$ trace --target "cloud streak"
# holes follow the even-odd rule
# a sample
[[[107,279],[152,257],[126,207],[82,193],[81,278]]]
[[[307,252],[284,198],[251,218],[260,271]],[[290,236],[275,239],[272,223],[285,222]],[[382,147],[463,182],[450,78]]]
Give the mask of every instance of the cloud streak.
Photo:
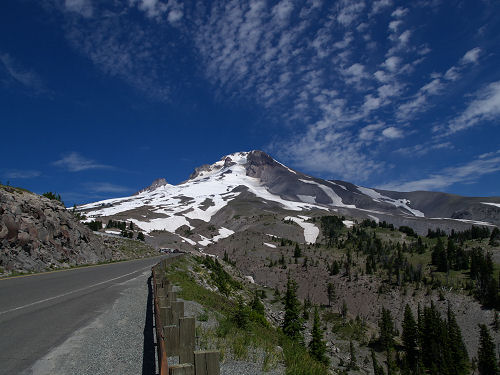
[[[493,153],[481,155],[474,160],[464,164],[443,169],[442,171],[431,174],[427,177],[420,179],[409,181],[398,181],[392,182],[379,186],[380,189],[402,191],[433,190],[441,190],[447,188],[456,183],[473,183],[480,177],[500,171],[500,150]]]
[[[52,163],[53,165],[64,169],[70,172],[78,172],[87,170],[106,169],[114,169],[114,167],[107,165],[98,163],[90,159],[88,159],[76,152],[72,152],[65,155],[60,159]]]

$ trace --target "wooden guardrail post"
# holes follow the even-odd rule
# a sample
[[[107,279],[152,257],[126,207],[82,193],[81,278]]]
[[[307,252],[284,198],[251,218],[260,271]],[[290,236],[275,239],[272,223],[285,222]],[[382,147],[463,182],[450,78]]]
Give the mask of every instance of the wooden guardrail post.
[[[194,351],[194,357],[195,375],[220,375],[220,368],[219,361],[220,355],[219,351]]]
[[[164,334],[165,338],[166,350],[169,354],[171,356],[178,356],[179,354],[179,329],[178,325],[167,325],[169,326],[164,326]]]
[[[179,319],[179,363],[194,363],[194,356],[193,352],[195,348],[195,317],[183,317]]]
[[[171,308],[170,313],[171,311],[171,324],[177,325],[179,324],[178,322],[179,318],[185,317],[184,316],[184,302],[182,301],[173,301],[170,306]]]
[[[182,363],[184,364],[174,365],[169,368],[169,375],[195,375],[194,365],[192,364]]]

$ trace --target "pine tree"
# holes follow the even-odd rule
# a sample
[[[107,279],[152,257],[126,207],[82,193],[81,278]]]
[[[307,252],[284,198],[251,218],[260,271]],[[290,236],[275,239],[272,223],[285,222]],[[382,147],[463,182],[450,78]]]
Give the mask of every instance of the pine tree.
[[[282,324],[282,328],[284,333],[293,340],[300,341],[302,340],[302,335],[301,333],[303,329],[302,320],[300,316],[300,304],[297,298],[296,291],[297,293],[297,285],[295,281],[288,275],[287,286],[286,293],[284,299],[285,316]]]
[[[390,310],[386,309],[383,306],[382,310],[381,317],[379,321],[379,325],[380,333],[379,340],[385,350],[388,350],[394,346],[394,339],[395,331],[393,319]]]
[[[448,305],[447,317],[448,335],[448,345],[451,357],[450,363],[448,367],[450,368],[450,373],[454,375],[464,375],[469,373],[469,359],[465,345],[462,338],[461,331],[456,321],[455,315],[452,311],[450,305]]]
[[[384,371],[382,366],[378,364],[378,362],[375,356],[375,353],[372,349],[371,353],[374,375],[385,375]]]
[[[244,304],[243,300],[240,295],[238,299],[236,308],[233,314],[233,320],[238,327],[242,329],[246,329],[248,327],[249,319],[248,309],[247,308]]]
[[[349,351],[350,355],[350,359],[348,367],[350,370],[354,370],[358,369],[358,367],[356,361],[355,349],[354,345],[352,341],[350,341]]]
[[[264,305],[261,301],[257,292],[257,290],[254,295],[253,299],[250,306],[252,310],[256,312],[261,315],[265,315],[265,309]]]
[[[479,324],[480,332],[480,345],[478,351],[478,367],[480,375],[497,375],[500,373],[497,362],[495,352],[495,345],[489,333],[488,328],[483,324]]]
[[[139,232],[137,236],[137,239],[141,241],[145,241],[145,237],[143,233],[141,232]]]
[[[294,253],[294,257],[297,258],[301,257],[301,250],[297,242],[295,245]]]
[[[327,292],[329,304],[330,307],[331,305],[331,301],[336,299],[336,294],[335,285],[332,283],[328,283],[327,288]]]
[[[319,308],[315,307],[314,314],[313,326],[311,334],[312,334],[312,338],[309,344],[309,352],[313,358],[322,363],[328,365],[329,361],[326,355],[326,345],[323,339],[323,332],[320,326],[320,321],[319,316],[318,309]]]
[[[409,368],[413,371],[415,371],[417,367],[418,355],[418,328],[416,323],[412,312],[408,304],[405,307],[404,318],[402,324],[402,340],[404,348],[406,355],[406,362]]]

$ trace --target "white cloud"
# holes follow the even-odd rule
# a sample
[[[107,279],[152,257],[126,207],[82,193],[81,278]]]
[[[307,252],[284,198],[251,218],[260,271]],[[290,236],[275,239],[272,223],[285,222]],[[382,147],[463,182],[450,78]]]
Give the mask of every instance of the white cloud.
[[[400,25],[402,25],[403,22],[400,20],[392,20],[389,24],[389,29],[393,32],[397,32]]]
[[[375,140],[378,136],[377,135],[379,130],[385,126],[385,124],[383,123],[376,123],[378,124],[374,124],[368,125],[362,128],[359,133],[359,139],[370,142]]]
[[[40,77],[36,73],[30,70],[25,69],[7,53],[0,53],[0,61],[9,77],[18,83],[22,85],[35,90],[36,91],[43,91],[42,85],[43,87]]]
[[[40,171],[32,170],[10,170],[6,172],[5,171],[4,176],[5,178],[16,179],[26,179],[39,177],[42,173]]]
[[[407,44],[409,41],[411,35],[411,31],[409,30],[407,30],[400,34],[398,38],[400,43],[403,44]]]
[[[396,70],[399,66],[401,62],[401,58],[397,56],[391,56],[387,58],[383,64],[383,66],[392,72],[396,71]]]
[[[364,1],[355,1],[355,2],[348,0],[341,0],[339,6],[340,10],[337,16],[337,20],[340,24],[344,26],[348,26],[356,20],[360,15],[362,10],[364,9],[365,5]]]
[[[408,13],[408,10],[409,9],[400,7],[393,11],[391,15],[396,18],[400,18],[404,16]]]
[[[382,189],[402,191],[433,190],[443,189],[457,183],[474,183],[482,176],[500,171],[500,156],[497,151],[490,157],[479,157],[467,163],[460,165],[443,169],[424,178],[411,181],[398,181],[387,183],[378,187]]]
[[[65,8],[67,11],[77,13],[82,16],[87,18],[92,16],[93,14],[93,8],[90,0],[64,0],[64,4]]]
[[[474,99],[470,102],[465,110],[458,116],[449,122],[447,130],[445,134],[452,134],[472,127],[483,121],[491,121],[500,118],[500,81],[491,83],[479,90],[474,95]]]
[[[129,192],[132,190],[130,188],[123,186],[110,183],[106,182],[96,182],[94,183],[86,183],[85,185],[87,190],[91,192],[98,193],[124,193]]]
[[[466,54],[462,57],[461,62],[466,64],[469,63],[474,63],[474,64],[478,62],[480,53],[481,53],[481,48],[477,47],[475,48],[474,48],[465,53]]]
[[[400,129],[393,127],[388,127],[384,129],[382,133],[385,137],[392,139],[402,138],[404,136],[402,131]]]
[[[392,6],[392,0],[377,0],[373,2],[372,9],[372,13],[374,14],[378,13],[391,6]]]
[[[52,163],[55,166],[63,168],[71,172],[77,172],[86,170],[99,169],[113,169],[113,167],[108,165],[100,164],[90,159],[88,159],[76,152],[72,152],[67,154],[60,159]]]

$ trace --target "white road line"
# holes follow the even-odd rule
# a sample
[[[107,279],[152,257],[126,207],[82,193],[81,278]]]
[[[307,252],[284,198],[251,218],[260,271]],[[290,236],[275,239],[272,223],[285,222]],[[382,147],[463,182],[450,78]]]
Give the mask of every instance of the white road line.
[[[135,273],[140,272],[146,269],[150,269],[150,266],[147,266],[138,270],[107,280],[82,288],[78,289],[68,292],[52,297],[48,298],[38,301],[27,304],[26,305],[14,308],[4,311],[0,312],[0,315],[15,311],[36,305],[42,303],[66,296],[75,293],[89,289],[121,278],[131,275]]]

